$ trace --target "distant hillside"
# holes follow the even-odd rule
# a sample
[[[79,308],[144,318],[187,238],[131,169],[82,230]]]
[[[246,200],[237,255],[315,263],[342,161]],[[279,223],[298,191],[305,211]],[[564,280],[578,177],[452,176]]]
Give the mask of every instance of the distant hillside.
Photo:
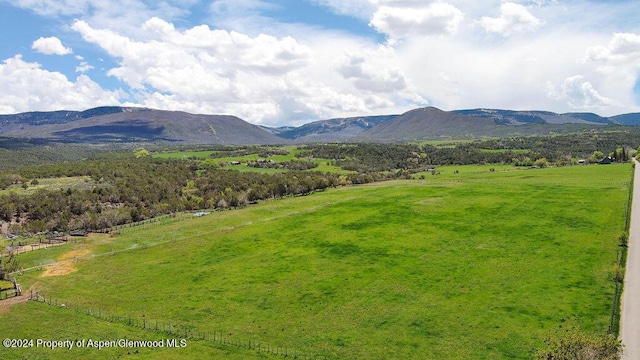
[[[458,110],[453,112],[459,114],[477,117],[489,118],[494,120],[496,124],[507,125],[544,124],[591,124],[595,125],[602,124],[613,124],[610,120],[591,113],[575,113],[557,114],[552,112],[540,111],[521,111],[490,109],[473,109],[469,110]]]
[[[97,116],[110,114],[127,111],[145,110],[144,109],[115,107],[99,107],[83,111],[64,111],[41,112],[29,112],[12,115],[0,115],[0,124],[4,125],[9,124],[33,125],[62,124]]]
[[[470,116],[459,114],[455,112],[446,112],[434,107],[428,107],[409,111],[375,127],[363,133],[361,138],[372,140],[383,141],[387,140],[392,141],[406,141],[426,139],[435,139],[443,136],[463,138],[467,134],[486,133],[497,126],[493,119],[475,116]]]
[[[529,135],[542,135],[552,133],[569,133],[608,125],[604,122],[588,121],[584,119],[585,115],[575,116],[562,115],[549,112],[533,111],[490,110],[484,109],[451,111],[447,112],[433,107],[428,107],[410,111],[364,132],[361,137],[363,140],[380,141],[413,141],[443,139],[470,139],[484,137],[495,137]]]
[[[566,113],[562,115],[571,118],[584,120],[591,123],[611,124],[615,123],[609,118],[602,117],[596,114],[590,113]]]
[[[277,135],[287,131],[295,129],[296,127],[291,126],[287,126],[277,127],[276,128],[260,125],[259,126],[260,128],[272,134]]]
[[[618,115],[613,117],[604,117],[591,113],[570,113],[560,114],[544,111],[521,111],[494,109],[476,109],[445,111],[432,107],[416,109],[400,115],[387,115],[329,119],[312,122],[298,127],[284,127],[274,128],[253,125],[237,117],[228,115],[200,115],[183,112],[124,107],[99,107],[82,111],[29,112],[11,115],[0,115],[0,137],[30,139],[63,143],[107,144],[138,143],[215,144],[269,144],[370,141],[389,142],[430,140],[435,139],[471,139],[483,137],[542,135],[553,133],[569,133],[607,126],[640,125],[640,113]]]
[[[609,119],[614,123],[622,125],[626,125],[639,126],[640,124],[640,113],[629,113],[631,114],[626,114],[614,116],[610,118]]]
[[[354,117],[355,118],[339,118],[312,122],[301,126],[284,131],[277,134],[280,137],[294,141],[298,143],[319,142],[326,142],[347,141],[359,135],[365,131],[385,122],[397,117],[397,115],[386,115],[384,116]]]
[[[283,143],[281,139],[259,127],[248,123],[234,116],[218,115],[196,115],[183,112],[154,110],[138,108],[97,108],[81,112],[52,112],[50,120],[44,115],[48,113],[29,113],[3,116],[0,131],[1,136],[24,138],[40,138],[67,143],[107,143],[130,142],[162,142],[228,144],[270,144]]]

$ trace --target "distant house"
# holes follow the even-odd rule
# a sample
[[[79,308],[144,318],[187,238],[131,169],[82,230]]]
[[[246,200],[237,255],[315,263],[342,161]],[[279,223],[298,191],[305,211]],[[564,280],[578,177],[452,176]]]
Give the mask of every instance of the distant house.
[[[233,161],[232,160],[231,165],[239,165],[242,164],[238,161]]]
[[[604,159],[599,162],[599,164],[610,164],[612,163],[612,159],[609,157],[605,157]]]

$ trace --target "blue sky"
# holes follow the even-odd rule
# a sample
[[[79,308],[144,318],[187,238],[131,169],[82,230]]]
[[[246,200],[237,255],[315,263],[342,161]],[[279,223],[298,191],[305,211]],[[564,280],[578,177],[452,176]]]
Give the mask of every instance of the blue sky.
[[[314,120],[338,117],[399,113],[418,107],[435,106],[442,109],[495,108],[565,112],[591,112],[608,115],[640,111],[640,1],[535,0],[419,0],[162,0],[0,0],[0,114],[61,109],[79,110],[106,105],[139,106],[196,113],[236,115],[252,123],[268,125],[297,125]]]

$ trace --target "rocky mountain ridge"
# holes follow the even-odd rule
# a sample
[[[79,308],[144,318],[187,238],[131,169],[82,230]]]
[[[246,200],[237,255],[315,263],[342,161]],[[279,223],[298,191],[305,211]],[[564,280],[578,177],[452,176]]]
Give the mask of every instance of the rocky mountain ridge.
[[[142,108],[109,106],[77,111],[28,112],[10,115],[0,115],[0,136],[14,138],[44,139],[64,143],[106,143],[165,142],[181,144],[274,144],[326,142],[373,141],[387,142],[444,139],[464,139],[493,136],[529,135],[570,132],[593,128],[628,126],[640,126],[640,113],[623,114],[611,117],[604,117],[591,113],[569,113],[561,114],[545,111],[523,111],[492,109],[477,109],[445,111],[432,107],[414,109],[403,114],[354,117],[314,121],[298,127],[283,127],[277,128],[253,125],[237,117],[229,115],[207,115]]]

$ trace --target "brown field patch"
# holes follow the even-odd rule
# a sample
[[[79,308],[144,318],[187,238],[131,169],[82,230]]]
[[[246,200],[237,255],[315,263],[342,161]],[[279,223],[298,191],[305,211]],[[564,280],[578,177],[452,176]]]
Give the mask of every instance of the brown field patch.
[[[74,259],[83,257],[91,254],[91,250],[83,249],[81,250],[76,250],[68,252],[62,255],[58,258],[59,262],[46,268],[41,277],[63,276],[76,271],[75,263]]]
[[[60,264],[57,264],[46,268],[46,269],[40,277],[44,277],[63,276],[76,271],[78,269],[73,266],[73,263],[64,263]]]
[[[91,251],[87,249],[79,249],[81,250],[76,250],[65,253],[61,255],[57,260],[62,261],[86,256],[92,253],[91,252]]]

